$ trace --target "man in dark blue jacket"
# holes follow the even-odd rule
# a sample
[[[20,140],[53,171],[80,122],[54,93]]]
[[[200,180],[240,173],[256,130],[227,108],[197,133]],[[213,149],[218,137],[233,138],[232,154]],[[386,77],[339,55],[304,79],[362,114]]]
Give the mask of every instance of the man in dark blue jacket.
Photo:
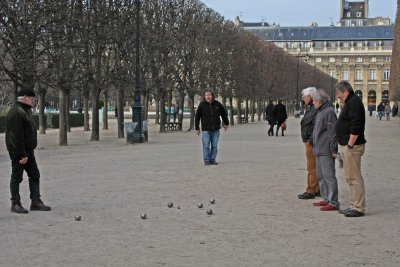
[[[11,212],[18,213],[29,213],[21,204],[19,190],[19,186],[23,179],[23,173],[25,170],[28,175],[29,179],[30,199],[32,200],[30,210],[37,210],[48,211],[52,209],[43,203],[41,199],[39,182],[40,178],[40,173],[35,159],[34,150],[37,145],[37,134],[35,125],[32,117],[31,110],[35,102],[35,93],[32,88],[24,88],[17,93],[18,98],[15,104],[10,110],[7,115],[6,122],[6,130],[5,137],[7,149],[11,160],[12,170],[10,185],[11,195]]]
[[[198,135],[200,134],[200,120],[201,122],[202,139],[203,147],[203,157],[205,165],[217,165],[216,159],[217,153],[217,147],[220,133],[221,123],[220,117],[222,117],[223,122],[223,126],[226,132],[229,125],[229,119],[228,121],[227,113],[224,107],[221,103],[214,99],[214,95],[211,89],[206,89],[204,93],[204,100],[200,103],[196,112],[195,121],[195,128]]]
[[[347,81],[342,81],[335,85],[336,95],[344,104],[336,124],[336,133],[338,140],[338,142],[344,154],[344,172],[349,188],[349,200],[350,208],[338,211],[348,217],[357,217],[364,216],[365,208],[365,191],[364,180],[361,171],[361,158],[365,151],[365,146],[366,140],[364,135],[365,127],[365,108],[360,98],[355,94],[351,85]]]

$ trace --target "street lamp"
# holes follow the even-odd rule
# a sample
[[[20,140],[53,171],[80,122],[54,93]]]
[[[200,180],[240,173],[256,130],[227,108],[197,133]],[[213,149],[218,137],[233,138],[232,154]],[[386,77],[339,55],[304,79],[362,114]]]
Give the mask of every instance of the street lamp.
[[[295,118],[300,118],[300,114],[301,112],[300,108],[299,91],[299,82],[300,76],[299,78],[300,64],[300,54],[307,50],[300,50],[298,54],[297,55],[297,72],[296,79],[297,83],[296,90],[296,96],[295,113],[294,111]]]
[[[136,76],[134,102],[132,109],[132,119],[133,123],[137,123],[134,129],[133,138],[134,143],[142,143],[146,140],[143,131],[143,120],[142,118],[143,106],[141,102],[140,76],[140,10],[141,0],[135,0],[136,12],[136,68],[135,66]]]

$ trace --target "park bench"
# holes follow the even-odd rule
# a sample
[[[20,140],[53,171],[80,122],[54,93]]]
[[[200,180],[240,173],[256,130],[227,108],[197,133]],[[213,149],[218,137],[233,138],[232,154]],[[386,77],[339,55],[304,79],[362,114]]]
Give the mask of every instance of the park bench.
[[[165,130],[168,131],[177,131],[181,129],[181,127],[182,123],[180,122],[167,122],[165,126]]]

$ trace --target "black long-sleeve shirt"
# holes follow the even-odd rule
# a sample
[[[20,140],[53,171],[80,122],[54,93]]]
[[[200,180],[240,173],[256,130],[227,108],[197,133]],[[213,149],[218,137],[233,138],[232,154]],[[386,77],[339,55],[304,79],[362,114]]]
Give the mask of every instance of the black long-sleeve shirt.
[[[229,125],[229,122],[226,111],[224,107],[220,102],[214,100],[210,103],[206,102],[207,101],[202,101],[199,105],[196,112],[195,119],[195,129],[198,130],[200,129],[200,120],[201,122],[201,127],[202,131],[210,131],[217,130],[221,128],[221,122],[220,117],[222,118],[224,125]]]
[[[363,104],[360,98],[353,92],[349,94],[341,111],[335,127],[339,145],[347,145],[350,137],[350,134],[354,135],[358,135],[355,145],[365,144],[366,140],[364,135],[365,129],[365,121],[366,123],[365,114],[365,109]]]

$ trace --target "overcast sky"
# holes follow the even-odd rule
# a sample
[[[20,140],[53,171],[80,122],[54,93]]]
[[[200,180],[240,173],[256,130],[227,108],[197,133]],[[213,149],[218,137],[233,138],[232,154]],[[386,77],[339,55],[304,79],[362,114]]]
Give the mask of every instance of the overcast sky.
[[[275,23],[284,26],[309,26],[313,21],[317,22],[319,26],[329,26],[332,20],[334,24],[339,20],[340,10],[340,0],[200,0],[207,6],[213,9],[229,20],[234,21],[238,15],[243,22],[258,22],[265,21],[269,23]],[[389,17],[394,23],[397,5],[397,0],[369,0],[369,17],[378,17],[376,16]]]

